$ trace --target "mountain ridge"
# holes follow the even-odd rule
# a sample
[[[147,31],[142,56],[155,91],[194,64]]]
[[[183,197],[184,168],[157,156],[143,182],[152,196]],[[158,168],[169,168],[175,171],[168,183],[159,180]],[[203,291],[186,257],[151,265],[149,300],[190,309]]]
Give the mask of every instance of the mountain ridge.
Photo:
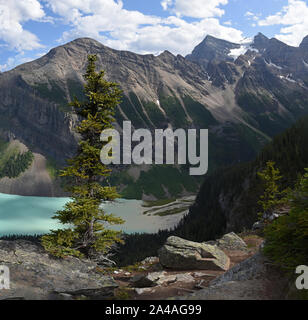
[[[123,91],[123,100],[116,113],[116,127],[120,129],[122,121],[131,120],[134,128],[148,128],[152,131],[156,128],[208,128],[210,132],[210,169],[213,170],[223,165],[251,159],[271,137],[289,127],[294,121],[308,112],[308,70],[306,44],[306,39],[300,47],[291,47],[258,33],[253,43],[237,44],[208,36],[188,58],[165,51],[157,56],[151,54],[143,55],[112,49],[90,38],[79,38],[49,51],[45,56],[17,67],[0,75],[0,137],[5,140],[16,138],[32,150],[63,165],[66,158],[72,156],[76,147],[78,138],[72,129],[79,119],[67,109],[66,104],[75,96],[82,99],[83,75],[85,71],[88,53],[98,54],[97,68],[105,70],[106,80],[118,83]],[[156,173],[147,168],[136,167],[134,176],[118,173],[115,182],[126,190],[125,197],[168,197],[197,189],[198,183],[192,180],[178,180],[180,187],[161,185]],[[211,49],[202,57],[204,46]],[[147,185],[146,180],[152,181],[153,190]],[[197,50],[200,60],[192,58]],[[232,49],[239,57],[229,55]],[[182,172],[178,170],[177,177],[182,176]],[[164,189],[174,191],[162,193]],[[260,49],[254,48],[255,41]],[[152,174],[151,179],[145,178]]]

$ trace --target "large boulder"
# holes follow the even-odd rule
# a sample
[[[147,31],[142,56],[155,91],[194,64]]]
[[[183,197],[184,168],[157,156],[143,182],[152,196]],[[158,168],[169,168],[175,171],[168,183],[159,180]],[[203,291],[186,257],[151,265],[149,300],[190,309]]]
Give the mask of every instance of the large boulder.
[[[221,250],[217,246],[189,241],[175,236],[170,236],[167,240],[164,246],[158,252],[160,263],[167,268],[181,270],[192,270],[196,269],[201,270],[221,270],[225,271],[229,269],[230,261],[229,257]]]
[[[4,265],[8,267],[10,271],[10,290],[0,290],[0,299],[17,299],[15,298],[30,300],[61,299],[71,297],[85,296],[91,299],[103,299],[114,296],[114,289],[118,287],[113,278],[108,276],[104,276],[97,271],[98,267],[96,263],[88,260],[83,260],[72,257],[68,257],[64,259],[55,259],[49,256],[40,245],[30,242],[22,240],[12,241],[1,241],[0,242],[0,265]]]
[[[247,245],[243,240],[242,238],[241,238],[233,232],[230,233],[226,234],[221,238],[222,239],[217,240],[217,246],[222,249],[229,250],[240,250],[244,251],[247,250]]]

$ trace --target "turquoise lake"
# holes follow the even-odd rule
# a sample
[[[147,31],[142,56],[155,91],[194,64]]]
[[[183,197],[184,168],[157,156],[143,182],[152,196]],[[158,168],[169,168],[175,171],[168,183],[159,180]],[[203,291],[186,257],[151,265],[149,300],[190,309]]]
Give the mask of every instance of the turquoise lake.
[[[56,220],[51,219],[55,212],[62,209],[65,204],[70,199],[66,198],[27,197],[3,194],[0,193],[0,236],[12,234],[26,234],[30,235],[47,233],[51,229],[56,229],[61,227]],[[121,199],[113,203],[104,204],[103,206],[107,213],[113,213],[126,221],[124,225],[112,227],[117,230],[122,230],[127,233],[142,232],[154,233],[161,229],[164,224],[164,219],[159,219],[147,216],[142,214],[142,201],[136,200],[129,200]]]

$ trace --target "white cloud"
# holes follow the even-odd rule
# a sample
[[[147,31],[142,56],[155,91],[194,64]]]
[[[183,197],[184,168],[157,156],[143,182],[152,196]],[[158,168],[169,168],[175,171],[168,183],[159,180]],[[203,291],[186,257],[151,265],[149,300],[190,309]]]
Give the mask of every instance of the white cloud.
[[[21,1],[17,0],[0,0],[0,39],[8,43],[10,47],[15,49],[19,51],[36,49],[41,47],[39,40],[36,35],[22,28],[24,23],[30,20],[34,20],[39,21],[44,18],[45,14],[38,0],[25,0]]]
[[[250,20],[256,21],[260,20],[260,18],[261,14],[256,14],[250,11],[247,11],[244,16],[247,18],[245,19],[252,21]],[[252,25],[254,26],[257,24],[253,23]]]
[[[169,9],[167,8],[172,5],[173,1],[174,0],[163,0],[162,2],[161,0],[161,5],[165,11]]]
[[[248,10],[245,14],[246,17],[249,17],[254,16],[254,13],[253,13],[249,11]]]
[[[224,14],[224,10],[218,7],[228,4],[228,0],[188,0],[190,1],[184,0],[162,0],[161,4],[164,10],[168,10],[172,13],[176,14],[178,16],[183,16],[197,18],[203,18],[220,17]]]
[[[280,31],[280,34],[275,35],[276,38],[289,44],[295,46],[299,45],[302,40],[308,33],[308,7],[306,1],[296,0],[289,0],[288,5],[283,7],[282,10],[273,15],[271,15],[262,20],[259,21],[259,26],[283,25]]]
[[[166,10],[170,10],[178,15],[172,15],[167,18],[162,18],[141,13],[137,11],[129,11],[124,9],[122,1],[106,0],[44,0],[54,12],[62,17],[65,22],[70,24],[73,28],[63,34],[61,41],[67,41],[79,37],[87,36],[96,39],[106,45],[116,49],[128,50],[140,53],[155,53],[160,52],[166,49],[176,54],[186,55],[208,34],[231,41],[239,41],[243,38],[242,32],[234,28],[221,25],[218,19],[214,17],[223,14],[222,10],[217,8],[218,5],[227,3],[227,0],[211,0],[206,2],[194,0],[189,2],[190,10],[186,5],[188,1],[174,0],[164,0],[160,3]],[[181,18],[181,15],[189,15],[193,17],[203,16],[190,24]]]
[[[30,61],[34,59],[33,58],[25,56],[25,54],[24,52],[20,52],[15,56],[13,57],[9,57],[5,63],[1,65],[0,66],[0,71],[3,72],[10,69],[14,68],[16,66]]]
[[[162,7],[170,12],[170,16],[166,18],[144,14],[138,11],[125,10],[122,0],[0,0],[0,39],[4,40],[9,47],[18,50],[20,54],[6,61],[0,68],[6,70],[30,59],[24,58],[23,51],[32,50],[42,47],[37,36],[24,28],[24,23],[33,20],[43,22],[63,23],[62,25],[69,26],[69,30],[63,33],[59,41],[61,43],[69,41],[79,37],[91,37],[112,48],[140,53],[157,53],[167,50],[175,54],[185,55],[191,52],[195,46],[201,42],[207,34],[234,42],[240,42],[243,38],[243,33],[231,26],[231,21],[220,23],[219,18],[225,13],[219,6],[227,4],[229,0],[193,0],[189,1],[179,0],[161,0]],[[44,10],[47,6],[54,13],[53,18],[47,17]],[[187,22],[183,17],[186,16],[195,18],[193,22]]]

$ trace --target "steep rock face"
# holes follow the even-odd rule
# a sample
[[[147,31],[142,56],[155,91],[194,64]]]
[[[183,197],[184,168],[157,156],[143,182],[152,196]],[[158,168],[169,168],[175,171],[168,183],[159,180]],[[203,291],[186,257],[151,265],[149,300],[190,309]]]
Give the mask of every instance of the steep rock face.
[[[269,44],[270,40],[270,39],[266,37],[266,36],[261,33],[258,33],[254,38],[253,44],[252,47],[260,51],[265,51],[265,50]]]
[[[13,136],[31,148],[32,151],[44,154],[52,157],[60,161],[71,154],[76,144],[74,137],[70,129],[74,118],[60,111],[57,104],[53,101],[49,101],[40,97],[34,89],[27,83],[23,77],[16,69],[11,72],[0,74],[0,115],[1,119],[0,132],[1,136],[6,139],[9,136]]]
[[[234,63],[223,61],[220,62],[210,61],[207,66],[207,70],[209,75],[209,78],[214,86],[220,87],[224,89],[225,89],[225,85],[231,84],[231,85],[235,83],[237,78],[239,75],[239,73]]]
[[[232,57],[229,54],[232,49],[236,49],[240,48],[240,45],[216,38],[208,35],[193,51],[191,54],[186,56],[187,59],[196,62],[206,68],[209,62],[214,60],[223,61],[233,61]]]
[[[306,36],[302,41],[300,45],[300,48],[305,51],[308,50],[308,36]]]

